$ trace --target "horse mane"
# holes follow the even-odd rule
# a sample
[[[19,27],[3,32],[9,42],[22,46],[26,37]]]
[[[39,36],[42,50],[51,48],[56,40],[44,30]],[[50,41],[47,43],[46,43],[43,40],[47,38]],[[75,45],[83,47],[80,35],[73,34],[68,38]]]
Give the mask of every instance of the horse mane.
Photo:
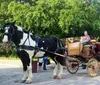
[[[28,34],[30,31],[31,30],[27,30],[21,27],[16,25],[17,29],[17,30],[22,31],[23,31],[23,32]],[[32,31],[31,33],[33,34]]]

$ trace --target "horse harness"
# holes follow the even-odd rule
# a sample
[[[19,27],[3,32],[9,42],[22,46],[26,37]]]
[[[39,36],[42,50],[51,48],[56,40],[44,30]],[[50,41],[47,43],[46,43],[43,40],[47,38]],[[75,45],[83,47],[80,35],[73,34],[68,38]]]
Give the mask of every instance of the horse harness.
[[[20,51],[20,49],[33,50],[34,50],[33,58],[35,56],[38,51],[48,52],[48,53],[56,55],[61,56],[63,57],[64,56],[57,53],[56,52],[60,47],[58,41],[57,42],[57,48],[55,52],[48,51],[48,47],[46,50],[39,48],[38,44],[39,42],[40,37],[36,36],[35,37],[36,44],[35,47],[32,46],[26,46],[25,43],[28,39],[29,43],[29,45],[30,45],[30,40],[29,39],[30,33],[28,31],[28,35],[23,44],[16,47],[17,51]],[[32,36],[31,37],[33,40]]]

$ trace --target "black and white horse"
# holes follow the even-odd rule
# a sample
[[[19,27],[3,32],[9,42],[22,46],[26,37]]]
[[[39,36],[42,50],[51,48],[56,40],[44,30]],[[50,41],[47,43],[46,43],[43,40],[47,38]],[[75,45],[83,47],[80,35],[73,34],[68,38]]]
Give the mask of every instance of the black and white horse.
[[[32,82],[32,58],[34,57],[49,56],[54,60],[56,64],[53,74],[54,78],[61,78],[63,71],[63,66],[66,65],[66,58],[58,55],[52,54],[54,53],[58,53],[62,55],[66,52],[65,51],[64,46],[62,42],[59,38],[52,36],[51,36],[47,38],[41,38],[34,35],[30,32],[26,31],[20,27],[16,25],[15,26],[15,22],[11,23],[5,23],[5,24],[2,30],[3,34],[3,43],[7,44],[9,41],[13,41],[17,49],[17,53],[22,62],[23,65],[24,75],[21,82],[30,83]]]

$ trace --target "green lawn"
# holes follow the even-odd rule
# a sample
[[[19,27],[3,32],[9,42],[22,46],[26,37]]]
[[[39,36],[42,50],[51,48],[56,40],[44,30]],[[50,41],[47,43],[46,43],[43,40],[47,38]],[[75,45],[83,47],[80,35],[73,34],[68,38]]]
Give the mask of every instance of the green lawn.
[[[19,58],[17,57],[8,57],[2,56],[1,58],[0,56],[0,60],[19,60]]]
[[[14,57],[10,56],[12,57],[8,57],[2,56],[1,58],[0,56],[0,60],[21,60],[19,58],[15,56]],[[39,59],[35,57],[35,58],[32,59],[35,61],[37,61]]]
[[[2,56],[1,58],[0,56],[0,60],[21,60],[19,58],[15,56],[14,57],[10,56],[12,57],[8,57]],[[38,58],[36,57],[32,59],[35,61],[38,61]],[[49,58],[51,62],[53,60]]]

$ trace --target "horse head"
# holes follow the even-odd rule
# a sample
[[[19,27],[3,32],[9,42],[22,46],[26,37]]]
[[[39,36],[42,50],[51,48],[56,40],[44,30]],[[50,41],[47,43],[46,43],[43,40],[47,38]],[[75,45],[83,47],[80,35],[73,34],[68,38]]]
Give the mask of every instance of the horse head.
[[[15,22],[7,22],[9,23],[5,23],[2,30],[3,36],[3,40],[2,40],[4,44],[7,44],[12,41],[12,43],[13,41],[15,45],[16,43],[17,47],[21,42],[21,40],[24,36],[25,38],[24,33],[29,34],[27,33],[23,30],[24,29],[20,27],[15,24]]]
[[[5,23],[2,30],[3,36],[3,41],[2,39],[3,43],[7,44],[8,42],[12,40],[12,37],[15,33],[15,29],[16,31],[15,27],[16,29],[15,22],[11,23]]]

